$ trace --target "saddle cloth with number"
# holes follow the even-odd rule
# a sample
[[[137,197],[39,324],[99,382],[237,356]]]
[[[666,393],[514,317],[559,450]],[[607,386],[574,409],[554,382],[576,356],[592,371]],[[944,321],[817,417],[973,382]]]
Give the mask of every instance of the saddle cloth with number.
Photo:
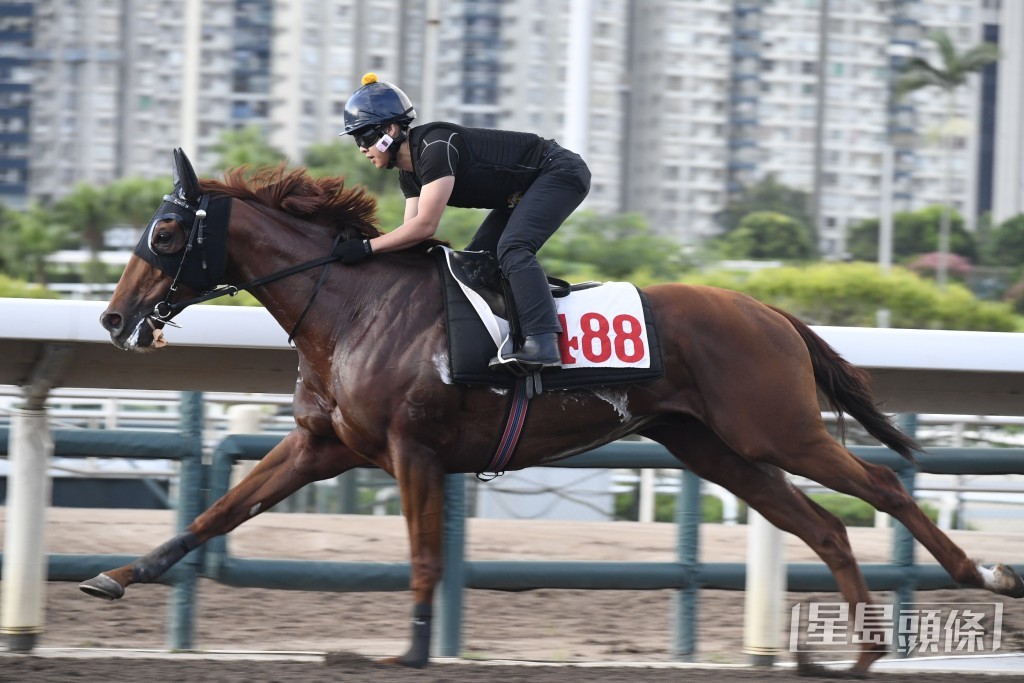
[[[558,316],[563,328],[560,338],[563,368],[546,368],[542,373],[544,390],[569,389],[643,382],[660,378],[664,373],[655,320],[645,296],[633,284],[612,282],[553,287]],[[513,387],[516,377],[504,369],[492,370],[487,366],[510,331],[506,313],[508,307],[501,289],[499,269],[494,255],[484,252],[454,251],[445,247],[435,247],[443,282],[451,379],[457,383]]]

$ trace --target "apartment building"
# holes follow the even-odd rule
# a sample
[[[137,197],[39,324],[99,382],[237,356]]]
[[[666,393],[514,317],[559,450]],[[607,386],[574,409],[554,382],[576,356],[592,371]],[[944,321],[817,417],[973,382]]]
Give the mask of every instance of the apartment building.
[[[693,245],[717,233],[716,215],[731,195],[768,176],[812,194],[820,245],[824,253],[842,256],[848,226],[878,215],[883,151],[888,143],[896,144],[895,203],[897,210],[918,208],[951,197],[956,208],[971,217],[974,201],[978,90],[973,83],[956,95],[953,119],[957,130],[951,189],[944,189],[945,161],[936,138],[946,115],[945,100],[934,92],[922,92],[892,103],[893,75],[910,53],[937,60],[925,38],[928,30],[945,29],[962,48],[982,41],[977,0],[830,0],[824,7],[819,0],[654,0],[637,3],[634,21],[634,69],[646,77],[632,81],[631,149],[658,149],[658,162],[635,152],[630,161],[626,209],[643,211],[658,230]]]
[[[716,216],[736,191],[769,175],[814,195],[820,245],[826,254],[842,255],[848,226],[878,214],[883,150],[896,144],[895,208],[911,209],[949,199],[969,218],[986,202],[976,191],[988,155],[998,154],[1000,168],[1021,168],[1020,153],[980,143],[993,126],[980,100],[977,78],[954,101],[955,153],[949,189],[937,134],[945,122],[946,103],[936,92],[921,92],[895,104],[890,96],[893,73],[911,52],[934,60],[926,32],[944,28],[963,49],[990,35],[994,0],[805,0],[455,0],[435,3],[438,23],[428,23],[428,0],[37,0],[0,9],[0,75],[0,188],[45,200],[61,197],[77,182],[105,183],[126,175],[166,175],[170,147],[184,146],[201,172],[213,172],[222,131],[257,124],[273,145],[298,162],[310,145],[331,141],[343,127],[343,105],[367,70],[398,84],[433,118],[477,126],[530,130],[556,139],[583,155],[594,173],[586,209],[642,212],[657,232],[694,245],[718,233]],[[1024,106],[1012,69],[999,71],[999,127],[1010,138]],[[993,181],[996,206],[1011,206],[1020,175],[999,172]],[[1020,8],[1003,2],[1006,36],[1021,29]],[[425,55],[429,27],[437,25],[437,54]]]
[[[715,216],[726,203],[729,164],[753,163],[757,151],[754,146],[729,148],[730,119],[755,113],[759,87],[755,79],[738,83],[733,97],[731,49],[733,29],[732,1],[677,0],[673,2],[648,0],[635,3],[631,20],[632,46],[625,208],[644,214],[655,231],[691,245],[718,232]]]
[[[361,76],[368,71],[378,72],[381,79],[397,83],[414,101],[418,101],[426,4],[421,0],[296,0],[272,3],[271,82],[268,122],[270,143],[296,162],[312,144],[331,142],[344,128],[344,104],[360,83]]]
[[[27,201],[29,156],[29,129],[31,118],[31,80],[30,65],[33,7],[29,2],[10,2],[0,6],[0,202],[13,208],[24,208]]]
[[[343,106],[365,72],[374,71],[383,80],[395,83],[408,94],[422,116],[473,126],[527,130],[565,141],[570,0],[465,0],[438,4],[436,71],[432,93],[424,92],[424,77],[427,4],[422,0],[335,0],[331,2],[278,3],[274,6],[273,71],[269,127],[271,144],[298,160],[310,145],[329,141],[343,129]],[[616,211],[620,205],[621,156],[624,137],[622,92],[627,40],[626,2],[588,2],[590,53],[586,101],[575,104],[587,108],[588,149],[580,151],[595,170],[595,182],[587,205],[597,210]]]
[[[1024,3],[1011,0],[1003,0],[997,26],[998,34],[1007,38],[1000,41],[1001,59],[994,79],[997,83],[996,112],[994,124],[994,137],[999,143],[993,145],[994,160],[992,178],[992,220],[996,224],[1024,212],[1024,76],[1024,46],[1018,37],[1024,34]]]

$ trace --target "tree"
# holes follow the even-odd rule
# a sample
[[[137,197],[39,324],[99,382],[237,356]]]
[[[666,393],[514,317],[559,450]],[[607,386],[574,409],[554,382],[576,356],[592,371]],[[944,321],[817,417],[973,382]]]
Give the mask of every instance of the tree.
[[[241,129],[226,129],[220,135],[214,149],[219,155],[218,168],[224,170],[244,166],[254,169],[264,166],[275,166],[286,161],[286,156],[278,150],[270,146],[262,129],[257,125],[253,124]]]
[[[937,252],[929,252],[919,256],[907,265],[908,269],[921,277],[933,277],[937,269],[939,260],[942,255]],[[955,253],[945,254],[948,277],[962,282],[966,281],[972,271],[972,266],[969,260]]]
[[[911,212],[898,212],[893,218],[893,258],[899,261],[905,261],[924,253],[937,251],[939,247],[939,237],[943,207],[934,206]],[[848,232],[847,249],[856,261],[878,261],[879,219],[871,219],[852,226]],[[952,212],[949,219],[949,250],[973,261],[977,260],[977,249],[971,234],[966,231],[962,216],[957,212]]]
[[[1008,305],[1012,306],[1013,310],[1020,315],[1024,315],[1024,279],[1008,289],[1004,296],[1004,300]]]
[[[989,260],[995,265],[1013,267],[1020,267],[1024,262],[1024,214],[1019,214],[1003,222],[991,232],[989,248]]]
[[[164,196],[170,192],[173,186],[171,178],[146,179],[134,177],[120,179],[107,188],[115,220],[137,227],[144,227],[161,204]]]
[[[448,207],[443,214],[437,234],[438,238],[448,241],[454,249],[464,249],[476,233],[489,212],[485,210],[456,207]]]
[[[0,223],[0,250],[6,273],[25,279],[33,279],[37,284],[46,285],[47,281],[45,265],[47,256],[60,248],[62,241],[67,237],[67,228],[53,219],[52,213],[34,205],[27,212],[16,212],[4,210]]]
[[[745,259],[772,259],[803,260],[812,258],[816,253],[809,230],[806,225],[785,214],[769,211],[758,211],[747,215],[740,223],[738,227],[722,239],[722,254],[728,258]]]
[[[920,57],[913,57],[906,64],[896,86],[897,97],[928,88],[938,88],[946,95],[946,105],[942,130],[942,145],[946,160],[944,197],[949,198],[951,194],[952,135],[949,130],[954,111],[954,95],[967,81],[968,76],[1000,58],[998,48],[992,43],[982,43],[962,53],[958,52],[951,38],[943,30],[931,32],[930,37],[938,49],[942,63],[935,65]],[[948,255],[950,251],[950,219],[951,207],[946,202],[942,215],[939,234],[939,259],[935,276],[940,287],[945,285],[948,271]]]
[[[477,230],[487,214],[486,210],[455,207],[447,207],[443,213],[435,238],[449,242],[454,249],[464,249]],[[378,197],[376,216],[379,228],[385,232],[390,231],[402,224],[404,217],[405,198],[399,193],[389,193]]]
[[[17,233],[17,226],[18,214],[13,210],[0,203],[0,272],[4,272],[11,273],[16,265],[15,260],[9,253],[7,246],[15,241],[15,237]]]
[[[592,278],[597,279],[626,280],[640,283],[677,277],[682,269],[680,247],[673,240],[655,235],[640,214],[601,215],[591,211],[581,211],[570,217],[539,252],[538,258],[545,271],[556,277],[578,279]]]
[[[304,163],[311,174],[317,177],[330,176],[343,176],[346,180],[346,186],[361,184],[377,195],[390,194],[399,194],[397,172],[382,171],[373,166],[352,143],[345,144],[341,141],[333,141],[329,143],[321,143],[310,146],[304,157]]]
[[[9,298],[59,299],[60,295],[58,293],[41,286],[27,283],[23,281],[14,279],[0,273],[0,297]]]
[[[1009,332],[1016,330],[1017,320],[1010,306],[1004,303],[980,301],[964,286],[954,282],[940,289],[934,281],[923,279],[900,267],[893,268],[888,274],[882,274],[875,263],[829,263],[806,266],[764,269],[748,274],[737,275],[721,271],[687,277],[685,282],[711,285],[744,292],[763,302],[778,306],[813,324],[827,325],[875,327],[877,309],[886,308],[891,311],[892,327],[915,329],[947,329]]]
[[[730,200],[718,216],[718,222],[724,234],[728,234],[735,230],[746,216],[757,211],[770,211],[782,214],[790,217],[807,228],[812,237],[812,243],[817,244],[813,220],[808,212],[809,201],[807,192],[793,189],[778,182],[774,174],[770,174],[756,184],[745,188],[739,196]]]
[[[99,260],[99,253],[103,248],[103,236],[114,222],[115,212],[108,193],[93,185],[78,183],[72,193],[53,205],[53,216],[56,222],[66,227],[71,234],[87,247],[93,258],[86,268],[86,278],[88,282],[102,282],[106,279],[105,270]]]

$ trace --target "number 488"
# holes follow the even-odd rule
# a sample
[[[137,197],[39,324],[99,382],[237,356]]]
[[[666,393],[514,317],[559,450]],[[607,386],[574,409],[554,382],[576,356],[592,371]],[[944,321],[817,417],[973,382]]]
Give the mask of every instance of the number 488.
[[[563,332],[560,338],[561,353],[563,366],[577,363],[574,352],[578,351],[591,363],[602,363],[608,361],[613,354],[622,363],[635,363],[645,356],[641,324],[634,316],[623,314],[615,316],[610,323],[606,317],[599,313],[585,313],[580,319],[581,336],[570,336],[565,314],[558,314]]]

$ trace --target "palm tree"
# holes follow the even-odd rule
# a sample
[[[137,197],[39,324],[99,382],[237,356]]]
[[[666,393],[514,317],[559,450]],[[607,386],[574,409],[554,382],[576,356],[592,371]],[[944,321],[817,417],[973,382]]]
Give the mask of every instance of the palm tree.
[[[954,98],[956,91],[965,85],[970,74],[977,72],[1000,58],[997,46],[991,43],[983,43],[960,53],[947,33],[941,30],[935,30],[929,36],[938,49],[941,63],[935,66],[919,56],[908,60],[896,85],[897,97],[933,86],[946,94],[946,106],[941,136],[945,162],[944,195],[948,203],[951,194],[952,135],[949,129],[954,110]],[[950,203],[943,206],[939,235],[939,256],[936,273],[938,286],[943,287],[947,280],[950,234]]]
[[[16,211],[0,205],[0,274],[30,280],[34,278],[36,283],[43,286],[47,285],[46,257],[60,248],[67,236],[67,227],[55,220],[51,212],[34,204],[26,211]]]
[[[154,178],[127,177],[118,180],[106,188],[115,218],[137,228],[144,228],[154,212],[161,204],[163,196],[171,190],[172,182],[170,178]]]
[[[52,208],[52,214],[55,222],[65,226],[69,233],[87,247],[90,253],[90,261],[85,265],[84,282],[103,282],[106,278],[105,268],[100,260],[100,253],[104,248],[106,232],[115,221],[116,213],[106,189],[80,182],[72,192],[57,202]]]

